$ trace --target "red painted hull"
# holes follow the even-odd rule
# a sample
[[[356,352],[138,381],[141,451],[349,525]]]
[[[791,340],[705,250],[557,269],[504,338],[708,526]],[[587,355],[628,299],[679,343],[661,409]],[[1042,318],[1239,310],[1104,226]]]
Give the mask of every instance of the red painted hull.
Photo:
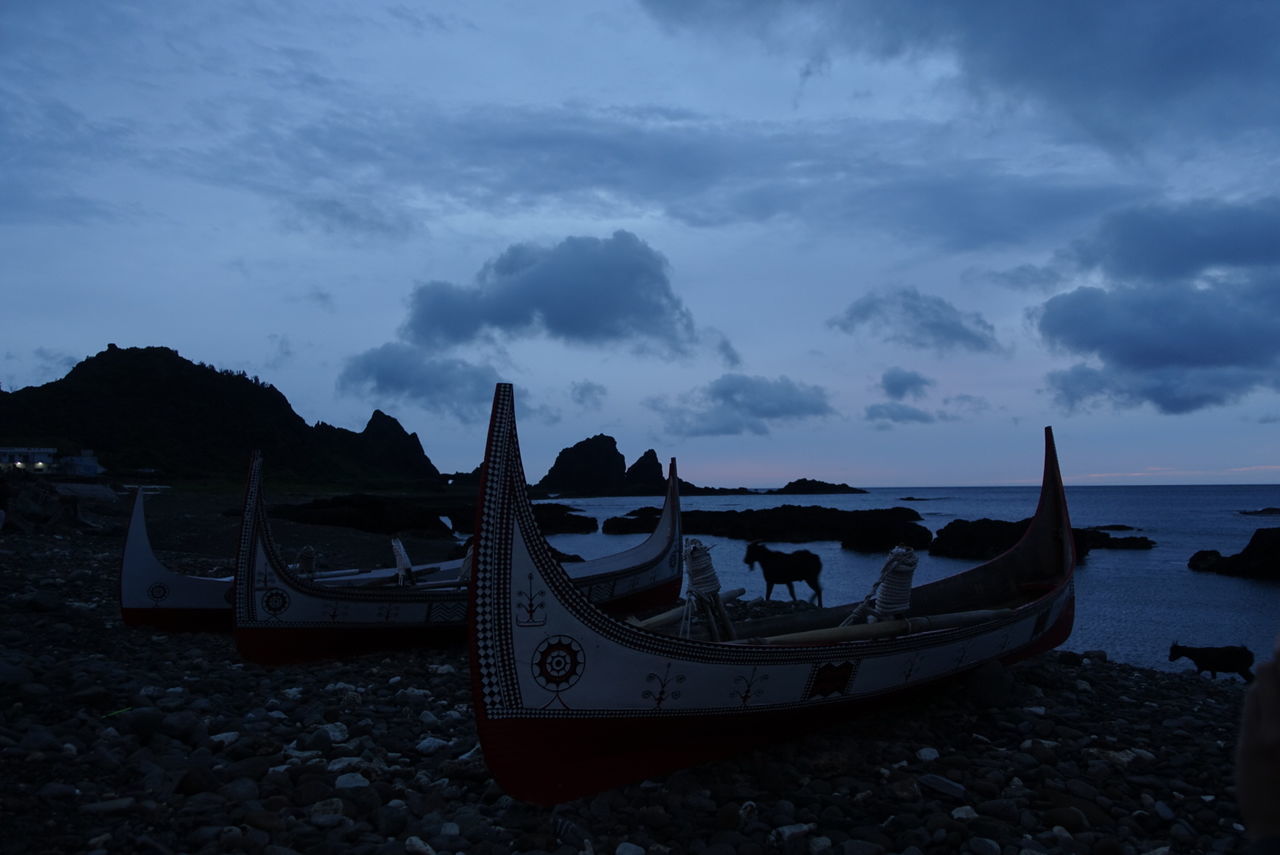
[[[959,672],[905,689],[816,709],[791,709],[743,716],[735,713],[662,719],[646,718],[641,722],[628,718],[556,719],[537,721],[538,740],[529,740],[530,722],[522,719],[488,720],[483,724],[484,761],[507,795],[532,804],[549,806],[701,764],[723,760],[748,750],[793,738],[796,734],[847,723],[892,704],[909,705],[960,685],[967,672]],[[547,774],[547,770],[561,770],[570,765],[574,774]],[[1034,654],[1020,651],[1010,661]]]

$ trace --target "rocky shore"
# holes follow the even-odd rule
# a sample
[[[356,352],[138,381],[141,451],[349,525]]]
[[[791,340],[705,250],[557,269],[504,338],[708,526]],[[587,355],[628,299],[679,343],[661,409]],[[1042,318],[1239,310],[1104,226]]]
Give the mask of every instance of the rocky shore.
[[[1232,783],[1232,756],[1243,686],[1239,682],[1165,673],[1108,662],[1104,654],[1051,653],[1006,669],[996,665],[819,732],[794,734],[770,747],[545,810],[506,797],[487,772],[473,729],[465,649],[414,650],[347,661],[267,669],[239,661],[229,637],[209,634],[170,636],[120,625],[114,589],[121,537],[68,531],[58,536],[4,536],[0,547],[0,812],[5,818],[0,851],[31,853],[343,853],[349,855],[469,852],[638,853],[978,853],[984,855],[1067,853],[1238,852],[1244,847]]]

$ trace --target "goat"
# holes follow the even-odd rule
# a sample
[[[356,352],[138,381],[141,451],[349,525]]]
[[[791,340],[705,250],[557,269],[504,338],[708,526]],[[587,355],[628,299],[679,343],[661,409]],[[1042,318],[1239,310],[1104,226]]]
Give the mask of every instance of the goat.
[[[1170,647],[1169,658],[1171,662],[1182,657],[1188,657],[1197,669],[1197,674],[1208,671],[1215,680],[1219,672],[1239,674],[1246,683],[1253,681],[1253,675],[1250,669],[1254,661],[1254,655],[1246,646],[1199,647],[1183,646],[1175,642]]]
[[[769,600],[775,584],[785,584],[794,602],[797,598],[792,584],[797,581],[805,581],[814,592],[812,599],[822,608],[822,589],[818,579],[822,566],[820,558],[809,550],[801,550],[791,553],[770,550],[757,540],[749,544],[743,560],[751,570],[758,561],[766,583],[765,600]]]

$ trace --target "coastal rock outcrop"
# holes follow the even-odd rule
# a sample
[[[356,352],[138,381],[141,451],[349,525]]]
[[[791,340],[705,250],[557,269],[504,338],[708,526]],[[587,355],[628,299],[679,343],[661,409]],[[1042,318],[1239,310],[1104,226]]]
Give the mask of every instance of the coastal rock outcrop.
[[[534,516],[543,534],[590,534],[598,531],[599,525],[595,519],[578,513],[578,509],[563,504],[540,502],[533,506]]]
[[[927,549],[933,541],[933,532],[917,522],[922,519],[914,509],[902,507],[893,508],[849,511],[851,521],[841,538],[841,548],[862,553],[887,552],[900,545],[919,550]]]
[[[601,531],[606,534],[624,534],[641,533],[648,534],[655,531],[661,515],[661,509],[656,507],[643,507],[630,511],[626,515],[607,518],[601,527]]]
[[[666,477],[661,463],[654,449],[648,449],[626,470],[623,481],[625,491],[629,495],[663,495],[666,489]]]
[[[682,523],[685,534],[705,534],[739,539],[781,542],[804,542],[820,540],[839,540],[845,548],[871,552],[886,551],[899,544],[927,546],[932,537],[928,529],[915,523],[922,518],[911,508],[899,508],[853,511],[814,506],[786,505],[774,508],[733,511],[683,511]]]
[[[836,494],[861,494],[869,491],[842,483],[833,483],[806,478],[801,478],[790,482],[781,488],[767,491],[771,494],[784,495],[788,494],[807,495]]]
[[[1218,573],[1223,575],[1270,580],[1280,580],[1280,528],[1261,528],[1256,530],[1244,550],[1234,555],[1222,556],[1217,550],[1203,550],[1193,554],[1187,566],[1192,570]]]
[[[1014,522],[981,518],[977,520],[954,520],[938,531],[928,551],[935,556],[977,560],[988,560],[1011,548],[1023,534],[1029,523],[1029,519]]]
[[[559,452],[550,470],[536,485],[539,489],[554,493],[573,495],[616,495],[623,492],[626,476],[625,458],[618,450],[615,438],[604,434],[597,434]]]
[[[1030,521],[1026,519],[1014,522],[983,518],[976,520],[954,520],[939,531],[929,551],[931,555],[984,561],[993,558],[1012,547],[1024,533]],[[1083,562],[1092,549],[1152,549],[1157,544],[1149,538],[1142,536],[1114,537],[1104,530],[1133,530],[1129,527],[1112,525],[1072,529],[1077,563]]]
[[[447,509],[426,501],[405,497],[393,497],[362,494],[350,494],[322,498],[303,503],[274,505],[268,508],[269,516],[306,524],[345,527],[368,532],[390,534],[410,533],[420,537],[453,538],[453,531],[441,520],[441,516],[466,516],[458,509]]]

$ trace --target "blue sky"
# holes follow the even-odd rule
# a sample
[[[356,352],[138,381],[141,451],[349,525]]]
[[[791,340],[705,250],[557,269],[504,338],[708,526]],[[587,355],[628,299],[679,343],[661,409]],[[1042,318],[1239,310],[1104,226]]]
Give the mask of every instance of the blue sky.
[[[494,381],[515,383],[527,472],[540,478],[561,448],[600,431],[615,436],[629,463],[648,448],[680,459],[682,475],[700,484],[768,486],[805,476],[869,486],[1024,483],[1038,479],[1041,425],[1054,424],[1069,483],[1275,483],[1280,481],[1280,128],[1280,7],[1262,3],[1136,2],[1020,3],[692,0],[522,3],[288,2],[92,4],[21,0],[0,5],[0,274],[7,323],[0,347],[0,382],[8,389],[48,382],[108,344],[171,346],[190,359],[255,374],[279,387],[302,416],[360,430],[374,406],[395,414],[445,472],[477,465]]]

